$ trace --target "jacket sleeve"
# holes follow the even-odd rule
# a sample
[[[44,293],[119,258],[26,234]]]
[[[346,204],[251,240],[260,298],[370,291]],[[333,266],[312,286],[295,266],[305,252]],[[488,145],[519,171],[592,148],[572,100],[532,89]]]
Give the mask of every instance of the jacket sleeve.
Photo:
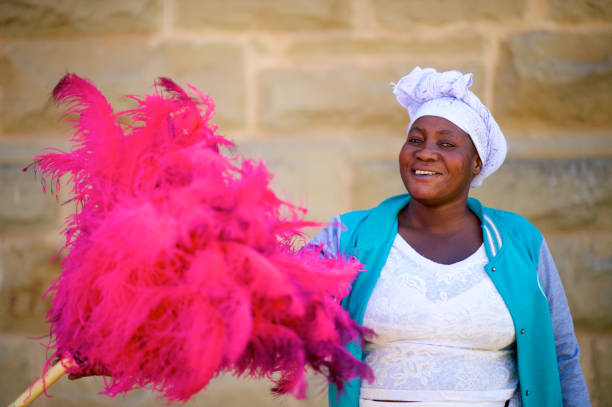
[[[565,293],[553,259],[544,239],[541,244],[538,268],[538,277],[548,301],[553,326],[564,407],[590,407],[589,395],[585,380],[581,369],[579,355],[579,346],[574,331],[573,323]]]
[[[322,254],[329,257],[334,257],[340,252],[340,238],[343,227],[341,223],[340,216],[336,216],[331,219],[328,225],[319,232],[308,244],[308,246],[321,246]]]

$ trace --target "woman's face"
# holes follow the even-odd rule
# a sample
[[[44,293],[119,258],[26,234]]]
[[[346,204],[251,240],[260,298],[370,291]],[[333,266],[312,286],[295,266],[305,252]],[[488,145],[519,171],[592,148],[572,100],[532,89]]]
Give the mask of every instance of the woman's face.
[[[435,116],[423,116],[415,121],[399,154],[399,162],[401,177],[406,188],[413,198],[429,206],[436,206],[467,198],[472,178],[480,172],[481,163],[475,148],[468,134],[446,119]]]

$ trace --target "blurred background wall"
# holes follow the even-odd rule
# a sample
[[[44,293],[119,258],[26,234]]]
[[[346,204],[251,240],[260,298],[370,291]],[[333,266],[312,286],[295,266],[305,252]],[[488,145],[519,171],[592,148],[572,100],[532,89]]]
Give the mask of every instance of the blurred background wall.
[[[404,192],[395,163],[410,118],[396,102],[389,86],[417,65],[475,73],[473,89],[491,109],[509,140],[509,154],[505,166],[473,194],[488,205],[522,213],[543,231],[555,258],[569,298],[582,351],[582,363],[594,406],[612,406],[612,4],[611,0],[223,0],[1,0],[0,11],[0,404],[6,404],[20,393],[40,371],[45,356],[40,337],[48,332],[44,314],[49,304],[40,298],[51,280],[58,274],[58,261],[50,261],[62,243],[58,232],[67,209],[60,207],[53,197],[44,196],[34,174],[20,172],[44,146],[65,147],[68,133],[49,97],[52,87],[67,70],[91,79],[119,109],[131,106],[121,94],[151,92],[156,76],[169,76],[181,84],[190,83],[211,94],[217,102],[219,131],[234,140],[246,154],[266,160],[276,175],[274,185],[280,195],[310,207],[310,217],[324,222],[337,213],[371,206],[392,194]],[[307,400],[298,402],[290,398],[273,399],[266,393],[270,383],[219,378],[187,405],[262,406],[326,406],[325,386],[315,377]],[[54,398],[37,400],[37,406],[162,406],[151,393],[140,391],[113,400],[96,394],[103,384],[95,379],[61,383],[50,390]]]

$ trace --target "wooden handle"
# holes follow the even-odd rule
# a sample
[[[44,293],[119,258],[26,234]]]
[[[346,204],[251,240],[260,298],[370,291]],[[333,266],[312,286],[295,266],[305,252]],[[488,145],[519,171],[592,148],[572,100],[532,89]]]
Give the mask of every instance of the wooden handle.
[[[44,390],[48,388],[52,385],[64,375],[66,374],[66,369],[72,366],[74,363],[71,358],[63,358],[48,370],[44,376],[37,379],[31,384],[29,388],[24,391],[9,407],[23,407],[27,406],[40,396]]]

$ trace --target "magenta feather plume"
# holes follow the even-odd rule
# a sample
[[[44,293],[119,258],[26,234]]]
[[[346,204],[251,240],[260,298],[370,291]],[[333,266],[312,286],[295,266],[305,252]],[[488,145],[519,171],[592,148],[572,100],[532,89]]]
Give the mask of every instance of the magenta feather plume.
[[[305,396],[305,366],[322,373],[340,389],[350,378],[372,378],[371,370],[343,349],[350,340],[360,342],[368,331],[358,326],[338,304],[363,265],[350,258],[321,256],[319,247],[307,247],[296,252],[294,246],[304,227],[315,225],[302,219],[306,210],[279,199],[268,186],[272,177],[263,163],[220,151],[220,146],[233,147],[232,143],[215,133],[217,128],[209,122],[214,114],[214,101],[192,86],[190,95],[169,79],[159,78],[153,94],[135,98],[137,108],[116,113],[92,83],[68,73],[53,90],[54,100],[66,106],[65,115],[74,125],[71,151],[53,150],[34,158],[43,179],[57,194],[61,179],[67,181],[76,211],[66,220],[62,272],[48,290],[53,305],[48,314],[54,355],[70,354],[110,373],[103,392],[112,396],[141,386],[158,390],[170,401],[187,400],[221,371],[275,380],[274,392]]]

